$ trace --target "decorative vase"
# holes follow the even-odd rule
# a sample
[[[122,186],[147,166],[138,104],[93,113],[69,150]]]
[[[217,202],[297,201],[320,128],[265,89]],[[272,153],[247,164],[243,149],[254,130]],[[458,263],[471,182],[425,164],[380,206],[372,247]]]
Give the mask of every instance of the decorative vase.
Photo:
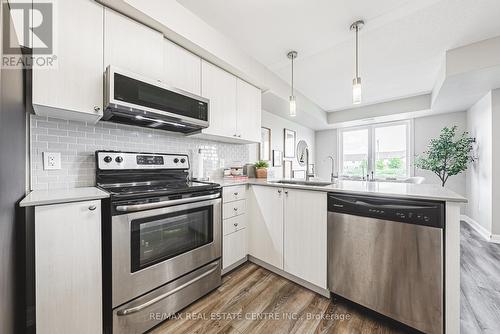
[[[256,168],[256,177],[259,178],[267,178],[267,168]]]

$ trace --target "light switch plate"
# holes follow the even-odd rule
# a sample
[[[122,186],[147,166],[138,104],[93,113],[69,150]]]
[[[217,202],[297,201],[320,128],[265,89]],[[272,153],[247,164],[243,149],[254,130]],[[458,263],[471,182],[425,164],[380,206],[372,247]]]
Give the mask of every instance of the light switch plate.
[[[61,168],[61,154],[58,152],[43,152],[43,162],[44,170],[60,170]]]

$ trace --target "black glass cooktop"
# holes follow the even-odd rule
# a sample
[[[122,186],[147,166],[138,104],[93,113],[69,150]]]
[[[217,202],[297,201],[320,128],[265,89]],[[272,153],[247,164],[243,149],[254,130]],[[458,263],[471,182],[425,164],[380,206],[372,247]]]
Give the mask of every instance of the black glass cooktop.
[[[220,185],[215,183],[206,183],[190,181],[186,181],[184,182],[164,182],[148,184],[143,184],[139,183],[135,184],[111,184],[113,185],[100,184],[99,187],[108,192],[114,197],[127,197],[131,196],[135,197],[152,196],[192,192],[214,189],[220,187]]]

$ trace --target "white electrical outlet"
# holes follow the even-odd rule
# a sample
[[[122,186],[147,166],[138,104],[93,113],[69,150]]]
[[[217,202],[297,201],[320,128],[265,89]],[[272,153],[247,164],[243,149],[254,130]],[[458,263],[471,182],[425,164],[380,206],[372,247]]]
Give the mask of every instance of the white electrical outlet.
[[[44,170],[57,170],[61,169],[61,154],[57,152],[43,152],[43,162]]]

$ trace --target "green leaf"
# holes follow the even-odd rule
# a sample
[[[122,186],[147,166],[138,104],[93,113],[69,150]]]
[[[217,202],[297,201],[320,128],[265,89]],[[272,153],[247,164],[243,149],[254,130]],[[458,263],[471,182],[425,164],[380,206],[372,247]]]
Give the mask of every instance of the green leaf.
[[[431,139],[427,149],[423,154],[417,157],[414,164],[418,168],[431,171],[435,173],[442,182],[442,186],[444,186],[449,177],[460,173],[466,170],[468,163],[474,161],[472,154],[474,139],[468,136],[467,132],[462,133],[459,137],[456,133],[457,125],[450,128],[446,127],[441,130],[441,135],[437,138]]]

